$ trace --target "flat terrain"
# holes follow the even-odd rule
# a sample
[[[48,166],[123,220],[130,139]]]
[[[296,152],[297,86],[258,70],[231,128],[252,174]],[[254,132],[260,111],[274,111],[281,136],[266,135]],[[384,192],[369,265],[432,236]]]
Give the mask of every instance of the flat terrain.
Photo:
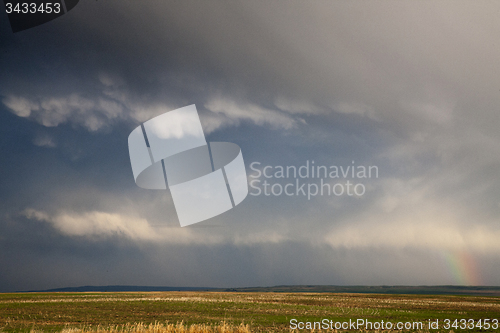
[[[476,326],[480,318],[484,324],[484,319],[493,319],[500,320],[500,297],[486,296],[414,295],[350,294],[319,293],[225,292],[175,292],[171,292],[75,293],[22,293],[0,294],[0,332],[59,331],[70,328],[90,329],[138,323],[174,323],[219,325],[224,322],[235,327],[243,323],[248,325],[252,332],[290,332],[290,319],[295,319],[299,322],[318,322],[326,319],[333,322],[345,322],[362,319],[374,322],[422,322],[425,330],[404,330],[424,332],[459,332],[500,332],[500,328],[484,330]],[[463,319],[473,319],[475,327],[462,330],[459,323]],[[433,321],[439,320],[440,330],[427,329],[429,319]],[[445,319],[450,319],[450,326],[456,318],[457,328],[444,329]]]

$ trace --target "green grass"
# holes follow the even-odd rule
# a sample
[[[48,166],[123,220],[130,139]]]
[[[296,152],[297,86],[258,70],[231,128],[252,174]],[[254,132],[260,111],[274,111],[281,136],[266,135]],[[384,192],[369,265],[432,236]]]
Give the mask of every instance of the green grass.
[[[28,332],[32,329],[49,332],[60,331],[65,328],[90,328],[99,326],[104,327],[137,323],[173,323],[182,322],[187,325],[198,324],[218,325],[223,321],[232,325],[249,324],[253,332],[280,332],[289,331],[290,319],[294,318],[300,321],[319,321],[325,318],[335,321],[347,321],[360,318],[372,321],[421,321],[427,323],[427,319],[452,319],[500,319],[500,297],[479,296],[348,294],[316,293],[252,293],[214,292],[126,292],[122,293],[30,293],[0,294],[0,332]],[[431,330],[431,332],[448,332],[451,330]],[[490,329],[486,332],[500,332],[500,329]],[[456,331],[473,331],[452,329]]]

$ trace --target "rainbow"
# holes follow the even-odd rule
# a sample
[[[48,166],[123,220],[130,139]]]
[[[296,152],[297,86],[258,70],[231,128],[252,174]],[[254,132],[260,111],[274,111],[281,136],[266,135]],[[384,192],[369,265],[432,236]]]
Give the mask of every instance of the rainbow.
[[[479,271],[476,264],[475,258],[471,254],[464,251],[446,251],[441,254],[456,284],[461,285],[475,286],[482,285],[481,279],[479,275]]]

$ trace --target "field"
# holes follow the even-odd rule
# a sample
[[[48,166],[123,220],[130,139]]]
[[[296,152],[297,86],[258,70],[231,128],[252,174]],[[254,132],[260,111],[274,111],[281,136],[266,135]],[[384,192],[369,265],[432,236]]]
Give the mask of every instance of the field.
[[[296,318],[295,325],[320,322],[324,319],[334,328],[320,332],[345,332],[345,328],[336,331],[334,325],[362,319],[375,325],[369,332],[399,332],[403,331],[434,332],[500,332],[499,328],[494,329],[492,319],[500,320],[500,297],[484,296],[345,294],[324,293],[198,292],[140,292],[106,293],[102,292],[76,293],[22,293],[0,294],[0,332],[28,332],[33,331],[68,332],[96,331],[103,332],[241,332],[290,332],[290,321]],[[374,329],[382,320],[393,324],[422,322],[423,330],[416,326],[409,330],[390,330]],[[429,321],[439,324],[439,329],[428,329]],[[488,319],[489,329],[484,329]],[[449,328],[445,330],[445,323],[449,323]],[[461,324],[466,326],[465,330],[460,329]],[[463,319],[471,320],[464,325]],[[311,332],[305,329],[300,331]]]

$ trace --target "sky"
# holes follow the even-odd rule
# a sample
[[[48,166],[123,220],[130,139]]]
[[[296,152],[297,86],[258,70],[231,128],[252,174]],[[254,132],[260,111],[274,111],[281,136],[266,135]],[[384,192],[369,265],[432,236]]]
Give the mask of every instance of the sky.
[[[73,10],[51,22],[13,34],[5,13],[0,17],[0,292],[33,290],[90,285],[120,285],[230,287],[290,285],[500,285],[500,85],[500,3],[493,1],[332,1],[310,0],[236,1],[82,0]],[[126,140],[133,129],[153,117],[192,104],[196,105],[207,141],[235,142],[242,150],[250,192],[244,201],[229,211],[197,225],[181,228],[169,190],[144,190],[135,184]],[[300,177],[276,178],[276,166],[299,168],[312,163],[329,169],[377,167],[372,177]],[[337,195],[265,194],[262,183],[267,180],[277,192],[288,184],[312,184],[312,189],[323,182],[339,189],[348,183],[359,184],[358,193]]]

